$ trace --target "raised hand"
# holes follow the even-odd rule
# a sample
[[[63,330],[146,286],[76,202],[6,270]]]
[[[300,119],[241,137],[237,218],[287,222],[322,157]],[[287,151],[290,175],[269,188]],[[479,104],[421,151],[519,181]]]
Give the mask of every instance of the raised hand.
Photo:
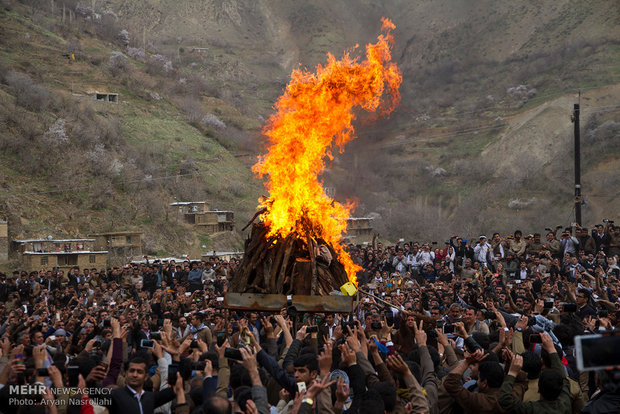
[[[515,355],[513,356],[512,360],[508,374],[516,377],[522,368],[523,366],[523,357],[520,355]]]
[[[360,341],[357,337],[357,328],[356,326],[353,330],[349,327],[347,327],[348,331],[349,331],[349,335],[346,340],[346,342],[354,352],[359,352],[362,350]]]
[[[345,383],[344,378],[339,378],[337,383],[336,392],[336,398],[337,402],[339,402],[343,404],[345,403],[350,394],[350,390],[349,386]]]
[[[250,399],[248,399],[246,403],[246,409],[245,414],[259,414],[258,408],[257,407],[254,402]]]
[[[229,341],[227,338],[226,341],[221,345],[223,346],[218,346],[216,343],[215,347],[219,357],[219,359],[224,359],[225,357],[225,349],[229,347],[230,347]]]
[[[482,349],[477,349],[474,353],[470,354],[466,359],[466,360],[470,365],[474,363],[478,363],[485,359],[488,355],[487,353],[486,355]]]
[[[519,319],[515,325],[515,328],[521,328],[521,330],[525,330],[527,328],[528,324],[528,317],[523,315],[524,316],[520,316]]]
[[[357,360],[355,352],[350,348],[348,344],[347,345],[346,343],[339,346],[339,350],[341,351],[341,358],[344,363],[348,366],[356,365],[357,361]]]
[[[210,359],[206,359],[205,362],[205,367],[203,371],[204,376],[207,377],[211,377],[213,374],[213,367],[212,362]]]
[[[306,330],[307,327],[304,325],[297,331],[296,335],[296,339],[302,341],[305,339],[306,335],[307,335]]]
[[[252,347],[243,347],[239,349],[243,358],[242,364],[246,369],[250,373],[254,372],[258,372],[258,365],[256,357],[257,351]]]
[[[331,369],[332,361],[332,345],[326,343],[324,346],[323,351],[319,354],[318,359],[319,371],[322,376],[328,375]]]
[[[549,354],[557,352],[556,351],[552,338],[551,337],[551,336],[544,332],[543,332],[539,335],[541,336],[542,344],[542,348],[548,352]]]
[[[336,382],[335,380],[329,381],[329,376],[324,376],[321,380],[315,379],[312,384],[307,390],[306,394],[307,398],[311,398],[313,399],[321,392],[325,389],[329,387]]]
[[[427,344],[427,335],[425,331],[423,329],[423,322],[424,321],[420,320],[419,325],[418,327],[415,321],[414,323],[414,327],[415,339],[418,346],[426,346]]]
[[[398,374],[402,377],[408,376],[412,373],[409,368],[401,356],[397,354],[398,355],[392,355],[387,357],[386,361],[386,365],[392,370]]]

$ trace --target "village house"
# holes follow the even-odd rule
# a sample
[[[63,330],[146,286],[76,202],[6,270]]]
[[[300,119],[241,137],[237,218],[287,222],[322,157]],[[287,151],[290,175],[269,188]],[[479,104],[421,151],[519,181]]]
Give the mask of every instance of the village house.
[[[242,251],[212,251],[212,252],[201,254],[202,260],[208,261],[209,258],[213,257],[217,257],[221,261],[229,261],[233,259],[242,259],[244,252]]]
[[[97,250],[95,247],[95,239],[86,238],[72,239],[53,239],[51,236],[46,239],[33,239],[13,240],[13,252],[22,260],[22,268],[27,271],[35,271],[43,269],[50,269],[57,267],[66,272],[76,266],[83,268],[103,268],[107,266],[108,251],[104,250]]]
[[[95,249],[108,251],[108,256],[109,264],[114,265],[122,265],[133,259],[142,257],[143,252],[142,245],[142,240],[143,232],[135,231],[119,231],[115,232],[110,232],[89,234],[88,237],[95,237]]]
[[[370,217],[351,217],[347,219],[347,233],[346,238],[353,242],[357,243],[371,240],[373,235],[373,231],[372,222],[374,219]]]
[[[211,210],[209,204],[205,201],[195,201],[193,202],[175,202],[170,204],[174,212],[177,222],[182,221],[186,223],[194,225],[208,234],[219,232],[234,230],[234,212],[230,211],[215,210]]]

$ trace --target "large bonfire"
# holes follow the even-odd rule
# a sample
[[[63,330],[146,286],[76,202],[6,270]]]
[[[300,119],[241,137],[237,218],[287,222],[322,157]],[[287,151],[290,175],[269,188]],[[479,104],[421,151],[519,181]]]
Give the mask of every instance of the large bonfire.
[[[329,53],[327,66],[318,65],[315,74],[299,69],[293,71],[290,82],[276,104],[277,112],[269,118],[263,132],[269,139],[268,153],[260,158],[253,170],[259,178],[267,177],[266,186],[271,196],[260,200],[260,221],[253,224],[251,235],[246,244],[245,256],[233,279],[232,290],[239,292],[251,291],[269,293],[326,294],[348,281],[356,284],[356,274],[360,267],[356,265],[341,244],[342,235],[346,232],[346,222],[353,208],[353,203],[342,204],[330,198],[325,192],[319,179],[325,168],[325,159],[333,160],[332,150],[336,147],[341,153],[346,143],[355,138],[353,123],[356,117],[353,109],[360,108],[378,115],[384,115],[392,111],[401,98],[398,89],[402,80],[398,67],[391,61],[392,31],[395,27],[390,20],[383,19],[382,33],[376,44],[367,44],[365,58],[362,62],[346,53],[340,61]]]

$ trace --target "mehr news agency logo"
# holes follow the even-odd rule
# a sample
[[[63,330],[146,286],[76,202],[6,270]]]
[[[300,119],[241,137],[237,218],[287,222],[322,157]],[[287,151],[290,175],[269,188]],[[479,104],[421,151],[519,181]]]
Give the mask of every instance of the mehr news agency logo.
[[[108,388],[100,388],[54,387],[49,388],[40,383],[19,385],[9,385],[9,406],[19,405],[23,406],[40,405],[83,405],[89,403],[93,405],[104,406],[108,406],[112,404],[112,400],[109,396],[112,390]],[[51,398],[46,398],[49,389],[51,392]],[[82,399],[83,395],[88,395],[89,399]],[[68,398],[60,398],[65,395]]]

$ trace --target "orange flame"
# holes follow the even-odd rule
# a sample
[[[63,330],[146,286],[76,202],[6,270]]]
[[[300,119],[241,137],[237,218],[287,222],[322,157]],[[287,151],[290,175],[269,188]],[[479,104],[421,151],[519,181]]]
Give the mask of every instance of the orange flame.
[[[345,269],[351,282],[356,283],[356,274],[361,268],[353,262],[340,243],[342,234],[346,232],[346,222],[354,206],[350,201],[344,205],[332,200],[324,191],[318,178],[325,168],[324,158],[333,159],[332,150],[334,144],[341,153],[346,143],[355,138],[352,121],[356,119],[353,109],[357,107],[383,115],[391,112],[400,100],[399,88],[402,78],[399,69],[391,60],[391,49],[393,42],[391,31],[395,26],[387,19],[383,18],[382,35],[378,36],[378,43],[366,45],[366,58],[361,62],[345,53],[344,57],[338,61],[329,53],[326,67],[318,65],[315,74],[299,69],[293,70],[290,82],[276,104],[277,113],[269,118],[263,132],[269,139],[268,153],[260,158],[252,170],[261,178],[268,174],[266,185],[270,193],[270,198],[260,200],[261,206],[268,210],[260,217],[270,230],[268,237],[285,237],[293,232],[302,237],[310,236],[323,239],[333,247]]]

